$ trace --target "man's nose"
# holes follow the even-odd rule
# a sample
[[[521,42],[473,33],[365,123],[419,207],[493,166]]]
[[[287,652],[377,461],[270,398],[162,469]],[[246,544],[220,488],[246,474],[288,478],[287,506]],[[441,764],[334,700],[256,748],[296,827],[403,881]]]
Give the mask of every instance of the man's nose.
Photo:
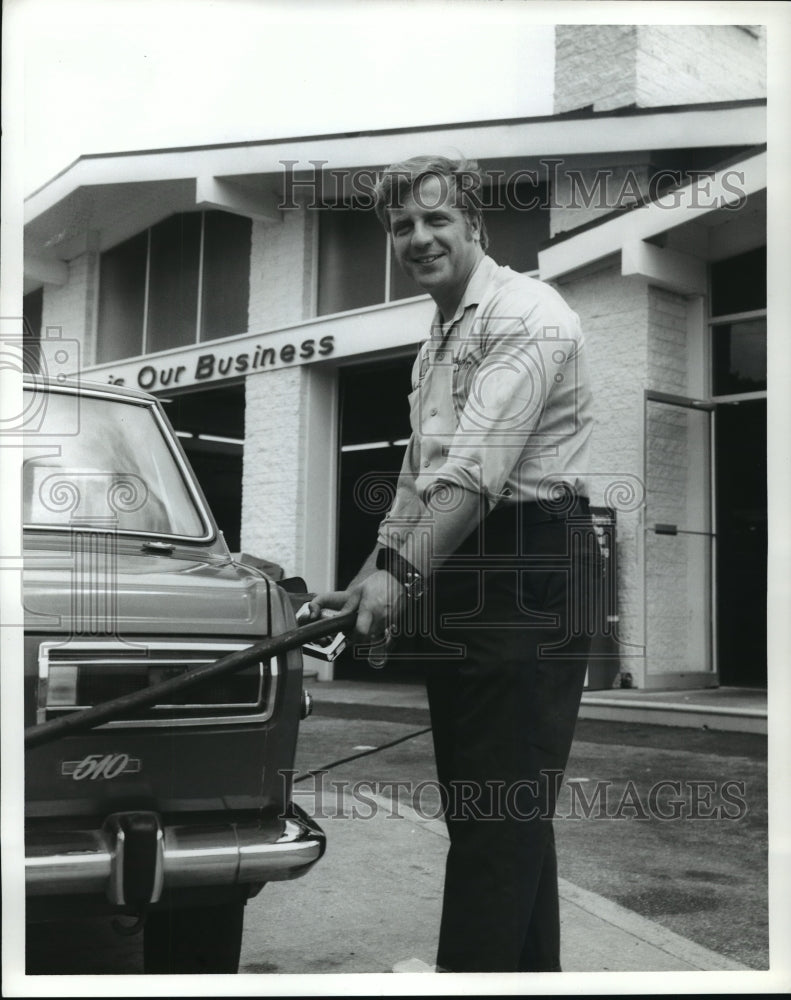
[[[431,243],[433,236],[429,226],[418,220],[414,225],[412,235],[412,244],[416,247],[424,247]]]

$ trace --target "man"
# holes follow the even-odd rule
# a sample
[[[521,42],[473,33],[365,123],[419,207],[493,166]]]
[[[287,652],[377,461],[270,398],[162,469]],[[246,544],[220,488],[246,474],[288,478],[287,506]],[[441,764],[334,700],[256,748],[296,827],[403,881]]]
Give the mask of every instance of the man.
[[[409,623],[424,623],[419,644],[425,667],[437,766],[450,840],[437,961],[439,971],[560,971],[557,875],[551,817],[570,746],[584,680],[588,647],[585,610],[588,589],[597,572],[597,548],[590,520],[584,480],[592,421],[584,344],[577,317],[551,287],[496,264],[488,255],[476,164],[424,156],[390,166],[376,185],[376,208],[401,268],[433,297],[437,307],[431,333],[416,358],[410,400],[412,429],[392,508],[381,524],[376,548],[346,591],[317,597],[310,608],[314,618],[322,608],[357,610],[356,639],[376,648]]]

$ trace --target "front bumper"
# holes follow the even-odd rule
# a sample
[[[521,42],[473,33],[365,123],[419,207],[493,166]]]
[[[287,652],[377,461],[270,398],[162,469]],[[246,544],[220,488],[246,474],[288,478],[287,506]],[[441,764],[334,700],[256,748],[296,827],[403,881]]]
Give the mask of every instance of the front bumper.
[[[270,882],[291,879],[304,875],[324,853],[325,837],[320,827],[295,805],[288,819],[263,823],[255,822],[197,826],[163,826],[157,814],[118,814],[108,817],[101,829],[76,831],[31,833],[26,838],[26,889],[29,896],[59,896],[103,893],[112,904],[123,905],[141,901],[135,891],[140,882],[141,856],[147,888],[145,902],[156,903],[164,890]],[[135,845],[135,826],[124,821],[129,818],[138,819],[142,815],[148,824],[147,847],[142,851]]]

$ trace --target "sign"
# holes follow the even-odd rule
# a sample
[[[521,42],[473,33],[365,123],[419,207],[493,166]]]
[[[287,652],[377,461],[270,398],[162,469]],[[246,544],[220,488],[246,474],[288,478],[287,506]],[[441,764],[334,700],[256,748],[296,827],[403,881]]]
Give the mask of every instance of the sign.
[[[167,351],[128,361],[122,360],[82,369],[82,377],[154,393],[211,384],[288,367],[412,345],[427,335],[434,307],[431,301],[413,299],[405,302],[372,307],[330,317],[311,320],[286,329],[263,333],[248,334]]]
[[[329,334],[318,339],[307,338],[298,343],[287,342],[279,346],[257,344],[249,349],[234,351],[232,342],[226,350],[218,349],[194,348],[186,355],[170,358],[156,359],[137,365],[130,374],[126,374],[126,367],[123,375],[108,374],[108,380],[113,384],[129,386],[151,392],[165,389],[210,382],[253,373],[269,368],[283,367],[296,361],[300,363],[332,354],[334,347],[334,338]]]

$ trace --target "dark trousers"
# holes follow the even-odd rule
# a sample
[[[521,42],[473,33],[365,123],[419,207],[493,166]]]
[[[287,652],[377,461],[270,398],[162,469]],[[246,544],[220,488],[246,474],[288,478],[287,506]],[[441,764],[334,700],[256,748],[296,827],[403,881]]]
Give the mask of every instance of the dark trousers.
[[[435,575],[431,602],[432,634],[423,644],[437,768],[450,842],[447,860],[437,965],[448,971],[560,971],[560,938],[556,859],[552,821],[557,795],[569,754],[584,681],[590,639],[589,596],[599,576],[599,551],[585,503],[578,500],[571,511],[552,518],[530,504],[495,512],[456,554],[456,559]]]

